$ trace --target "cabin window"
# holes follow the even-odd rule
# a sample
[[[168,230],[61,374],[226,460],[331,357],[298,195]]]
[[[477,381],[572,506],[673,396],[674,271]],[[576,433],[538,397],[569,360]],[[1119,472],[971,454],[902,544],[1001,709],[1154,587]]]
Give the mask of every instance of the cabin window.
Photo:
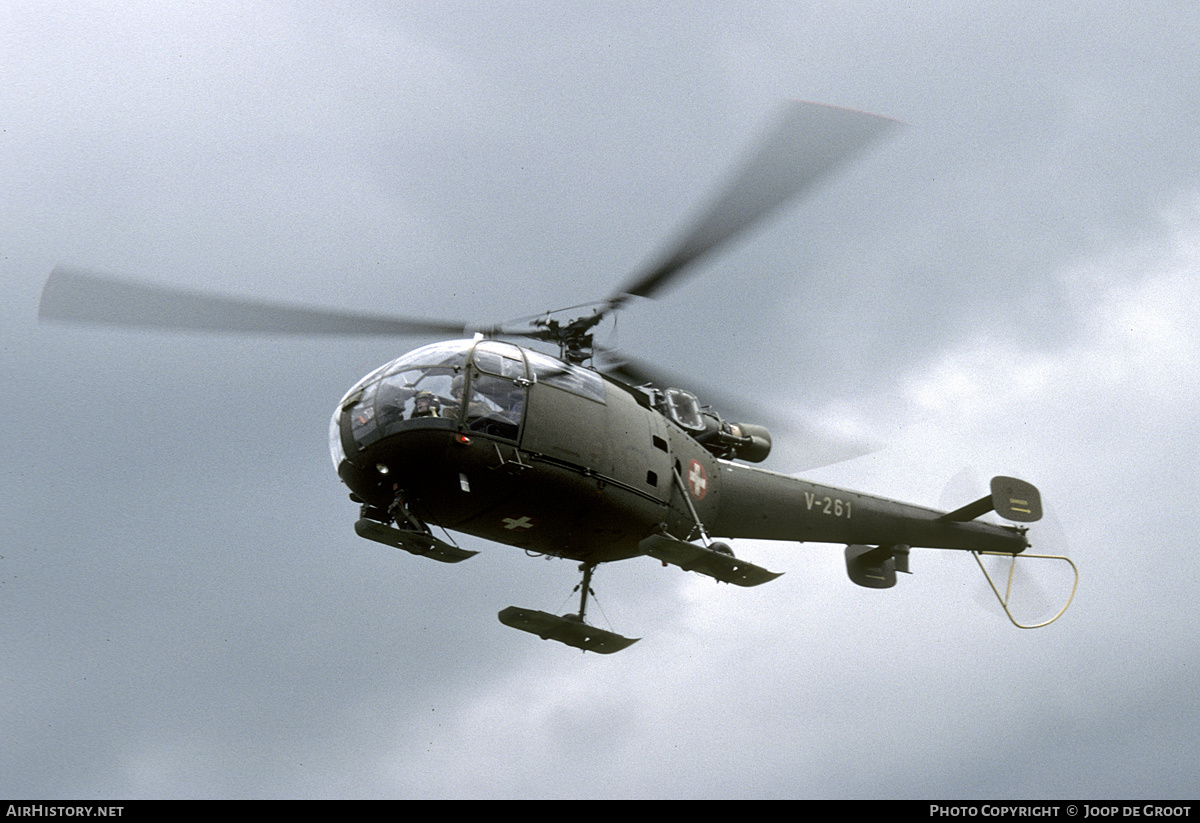
[[[461,404],[464,425],[471,431],[514,441],[518,439],[524,411],[526,390],[528,381],[523,351],[515,345],[496,340],[482,340],[475,345],[471,355],[470,380],[465,373],[455,377],[452,384],[452,393],[457,403]]]
[[[453,379],[462,371],[440,367],[410,369],[389,375],[378,384],[375,407],[379,425],[385,428],[398,421],[435,417],[456,417],[458,403],[452,392]]]
[[[527,350],[530,366],[535,382],[552,386],[601,403],[605,403],[604,384],[603,378],[595,371],[578,366],[572,365],[540,353]]]
[[[524,360],[521,349],[513,345],[499,341],[486,340],[477,344],[472,355],[472,361],[475,367],[482,372],[512,380],[524,379],[526,375]]]

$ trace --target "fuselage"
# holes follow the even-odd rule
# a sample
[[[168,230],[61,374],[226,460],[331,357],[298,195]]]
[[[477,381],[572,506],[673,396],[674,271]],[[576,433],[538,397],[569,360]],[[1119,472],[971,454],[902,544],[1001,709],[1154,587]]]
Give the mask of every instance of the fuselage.
[[[1017,552],[1027,546],[1022,531],[986,523],[946,523],[937,511],[820,485],[717,457],[655,395],[536,351],[495,340],[463,340],[425,346],[381,367],[359,381],[338,404],[330,426],[331,453],[339,475],[366,509],[385,513],[400,493],[411,511],[429,524],[541,553],[597,563],[642,555],[638,542],[661,531],[685,541],[699,536],[698,520],[710,536],[838,543],[888,544]]]

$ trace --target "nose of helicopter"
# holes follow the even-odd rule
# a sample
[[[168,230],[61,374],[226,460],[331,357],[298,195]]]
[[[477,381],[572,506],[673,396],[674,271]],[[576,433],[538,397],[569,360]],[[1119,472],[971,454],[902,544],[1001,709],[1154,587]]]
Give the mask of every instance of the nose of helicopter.
[[[335,472],[339,470],[340,465],[347,458],[341,437],[341,421],[343,414],[341,403],[335,408],[331,417],[328,436],[330,452]]]
[[[354,501],[385,509],[400,488],[418,488],[432,476],[444,473],[438,470],[445,450],[456,434],[453,419],[441,417],[418,417],[379,423],[353,400],[337,405],[331,417],[329,431],[330,456],[339,479],[350,489]]]

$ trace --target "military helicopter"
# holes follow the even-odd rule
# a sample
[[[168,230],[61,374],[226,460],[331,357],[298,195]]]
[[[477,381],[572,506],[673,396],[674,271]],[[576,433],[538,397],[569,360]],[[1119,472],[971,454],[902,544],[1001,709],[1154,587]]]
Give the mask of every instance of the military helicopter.
[[[261,333],[459,336],[416,349],[374,370],[354,384],[334,408],[328,433],[332,463],[358,509],[357,535],[432,560],[456,564],[476,554],[453,543],[452,531],[581,564],[579,610],[564,616],[513,606],[498,612],[502,624],[588,651],[611,654],[637,641],[584,622],[595,566],[643,555],[738,586],[757,586],[780,576],[734,555],[730,545],[712,538],[844,543],[848,575],[855,584],[873,589],[893,587],[913,548],[955,549],[1016,559],[1030,546],[1025,525],[1006,526],[976,519],[991,511],[1016,524],[1034,523],[1043,515],[1037,488],[1017,478],[995,477],[989,494],[954,511],[943,512],[815,483],[756,467],[772,452],[772,436],[765,425],[732,421],[648,366],[630,361],[594,343],[594,328],[634,298],[650,298],[704,258],[822,180],[895,125],[891,119],[827,105],[791,102],[750,158],[659,262],[636,274],[604,301],[476,329],[459,322],[354,314],[249,301],[139,283],[58,267],[43,290],[39,316],[45,320],[139,327]],[[1011,589],[1011,569],[1006,591],[988,578],[1006,613]],[[512,341],[531,341],[558,348],[555,355]]]

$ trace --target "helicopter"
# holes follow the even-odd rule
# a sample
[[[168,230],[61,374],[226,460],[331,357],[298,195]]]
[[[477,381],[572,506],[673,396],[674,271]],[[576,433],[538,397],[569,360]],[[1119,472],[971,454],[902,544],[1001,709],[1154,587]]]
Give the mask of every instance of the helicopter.
[[[744,164],[667,252],[604,300],[496,325],[473,327],[463,322],[358,314],[246,300],[129,281],[59,266],[42,289],[41,320],[131,327],[248,333],[455,336],[413,350],[360,378],[334,407],[328,432],[332,464],[358,510],[354,532],[365,539],[436,561],[458,564],[478,553],[456,545],[452,532],[580,563],[579,608],[566,616],[512,605],[497,614],[504,625],[587,651],[611,655],[638,641],[585,622],[593,572],[598,565],[644,556],[744,588],[764,584],[781,575],[736,556],[726,540],[746,539],[843,544],[848,578],[859,586],[881,590],[896,585],[898,573],[908,573],[912,548],[952,549],[1011,558],[1008,585],[987,580],[1014,624],[1027,629],[1050,624],[1065,612],[1075,592],[1050,620],[1031,626],[1016,621],[1008,605],[1016,557],[1043,557],[1073,564],[1067,557],[1029,554],[1028,526],[1043,516],[1038,488],[1018,478],[995,476],[988,494],[949,513],[829,486],[758,467],[772,452],[773,438],[767,425],[729,418],[660,372],[595,343],[594,329],[632,300],[652,297],[708,256],[824,180],[897,125],[890,118],[822,104],[791,101]],[[1015,526],[978,519],[992,511]]]

